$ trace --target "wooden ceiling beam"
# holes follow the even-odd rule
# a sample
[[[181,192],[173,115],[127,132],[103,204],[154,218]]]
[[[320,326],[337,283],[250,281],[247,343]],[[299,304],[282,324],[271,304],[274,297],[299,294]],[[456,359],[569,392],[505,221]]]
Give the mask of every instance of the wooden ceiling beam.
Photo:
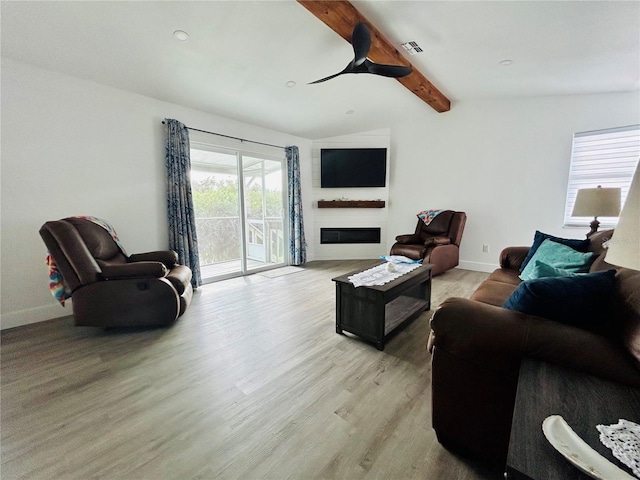
[[[368,58],[376,63],[411,66],[412,74],[396,79],[408,89],[438,112],[442,113],[450,110],[450,100],[443,94],[402,55],[396,49],[391,42],[384,37],[348,0],[296,0],[303,6],[329,27],[350,43],[354,26],[360,22],[364,22],[369,27],[371,35],[371,47]]]

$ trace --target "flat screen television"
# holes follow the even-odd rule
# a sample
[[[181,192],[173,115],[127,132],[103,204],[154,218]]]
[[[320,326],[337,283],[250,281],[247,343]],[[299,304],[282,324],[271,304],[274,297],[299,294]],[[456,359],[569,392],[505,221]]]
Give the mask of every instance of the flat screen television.
[[[347,149],[321,149],[321,188],[366,187],[384,187],[386,179],[386,148],[351,148]]]

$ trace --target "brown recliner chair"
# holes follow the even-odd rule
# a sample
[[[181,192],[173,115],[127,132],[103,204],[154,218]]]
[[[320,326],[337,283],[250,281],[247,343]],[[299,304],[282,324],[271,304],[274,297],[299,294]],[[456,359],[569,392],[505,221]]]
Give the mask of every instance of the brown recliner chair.
[[[432,264],[432,275],[435,276],[459,265],[459,247],[466,220],[466,213],[446,210],[436,216],[427,226],[422,219],[418,218],[418,222],[414,233],[396,236],[396,242],[390,250],[390,255],[401,255],[416,260],[422,259],[426,263]]]
[[[60,220],[46,222],[39,232],[72,295],[73,314],[77,326],[127,327],[138,326],[157,326],[170,324],[185,312],[192,298],[193,290],[190,282],[192,275],[190,268],[177,264],[177,254],[172,251],[160,251],[129,255],[125,254],[106,229],[90,220],[80,217],[71,217]]]

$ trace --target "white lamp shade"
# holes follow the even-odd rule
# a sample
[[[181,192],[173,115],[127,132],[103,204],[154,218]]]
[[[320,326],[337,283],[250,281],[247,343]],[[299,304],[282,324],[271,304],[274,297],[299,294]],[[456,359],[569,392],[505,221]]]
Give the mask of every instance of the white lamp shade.
[[[595,188],[587,188],[578,190],[576,199],[573,210],[572,216],[577,217],[596,217],[601,216],[616,217],[620,214],[621,192],[621,188],[606,188],[599,187]]]
[[[640,270],[640,163],[634,174],[626,201],[621,213],[620,212],[619,220],[609,244],[605,259],[607,263],[636,270]]]

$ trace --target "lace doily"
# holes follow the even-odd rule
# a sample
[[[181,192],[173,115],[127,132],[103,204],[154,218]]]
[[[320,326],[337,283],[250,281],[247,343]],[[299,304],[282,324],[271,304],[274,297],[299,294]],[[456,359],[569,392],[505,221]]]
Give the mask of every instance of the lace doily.
[[[621,418],[618,424],[610,425],[597,425],[596,427],[600,433],[600,441],[611,450],[614,456],[633,471],[634,475],[640,478],[640,425]]]
[[[389,262],[374,267],[359,273],[349,276],[348,279],[355,287],[364,286],[383,285],[421,266],[418,264],[395,263]]]

